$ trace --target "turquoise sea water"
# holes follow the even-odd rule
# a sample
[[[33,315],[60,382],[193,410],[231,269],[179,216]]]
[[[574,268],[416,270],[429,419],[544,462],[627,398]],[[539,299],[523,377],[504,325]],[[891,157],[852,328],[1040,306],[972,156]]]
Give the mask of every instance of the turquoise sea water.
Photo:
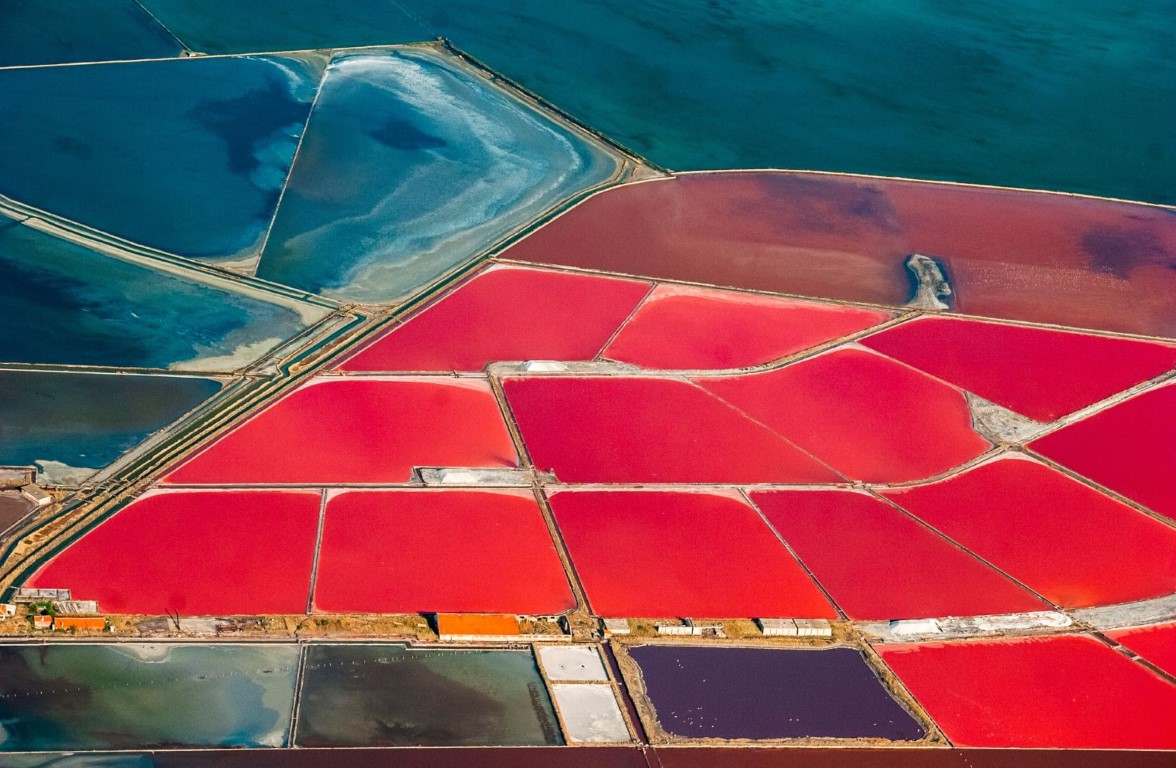
[[[338,55],[330,64],[257,272],[258,277],[351,301],[386,302],[400,298],[466,260],[569,195],[615,176],[619,164],[599,147],[487,83],[452,57],[431,49],[413,48],[388,51]]]
[[[170,29],[180,30],[185,42],[196,50],[211,53],[232,53],[360,46],[422,41],[433,36],[407,14],[398,0],[247,0],[152,0],[143,4]]]
[[[152,268],[149,263],[119,259],[0,216],[0,305],[3,309],[4,333],[0,335],[0,361],[20,363],[120,366],[230,371],[240,368],[325,314],[325,310],[292,302],[275,303],[223,281],[173,266],[171,273]]]
[[[0,0],[0,66],[29,65],[108,60],[169,57],[178,55],[182,49],[178,41],[134,0]]]
[[[120,64],[0,70],[0,194],[142,244],[219,263],[252,263],[270,221],[315,92],[323,61],[315,55],[296,57],[209,58]]]
[[[1176,20],[1170,0],[1139,0],[1126,5],[1087,0],[1059,3],[1046,0],[652,0],[635,4],[624,0],[398,0],[386,3],[303,0],[143,0],[175,34],[196,48],[219,52],[400,42],[442,35],[601,130],[671,169],[780,167],[872,173],[1074,191],[1158,202],[1176,203],[1176,58],[1171,52]]]

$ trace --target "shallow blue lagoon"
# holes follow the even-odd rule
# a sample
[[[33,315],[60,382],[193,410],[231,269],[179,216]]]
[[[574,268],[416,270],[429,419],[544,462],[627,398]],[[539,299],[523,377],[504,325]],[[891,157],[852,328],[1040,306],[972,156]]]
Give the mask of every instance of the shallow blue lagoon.
[[[178,41],[134,0],[0,0],[0,66],[30,65],[75,62],[174,57],[183,50]]]
[[[222,746],[282,746],[287,743],[299,651],[292,645],[191,645],[126,643],[119,645],[0,646],[0,725],[0,750],[127,749],[142,747]],[[104,762],[96,756],[92,762],[64,763],[68,765],[133,765],[137,763]]]
[[[82,481],[217,392],[222,384],[213,379],[154,375],[95,374],[8,370],[0,370],[0,465],[37,465],[45,481],[70,485]]]
[[[332,60],[257,272],[259,277],[347,300],[375,303],[397,300],[465,261],[567,197],[616,175],[620,164],[599,146],[490,84],[450,56],[429,48],[412,49],[338,55]]]
[[[296,57],[209,58],[0,71],[0,194],[147,246],[226,264],[251,265],[272,215],[314,95],[323,62],[316,55]]]
[[[55,236],[36,228],[0,217],[0,306],[3,310],[5,332],[0,335],[0,362],[163,368],[187,370],[231,371],[244,366],[325,315],[327,310],[268,295],[256,289],[178,266],[129,257],[119,258]]]
[[[357,0],[321,3],[268,0],[199,2],[148,0],[149,7],[188,5],[190,17],[204,16],[205,40],[226,50],[265,50],[303,45],[352,44],[360,40],[346,23],[332,29],[325,14],[380,13],[370,29],[386,43],[446,35],[458,45],[627,145],[672,168],[785,167],[898,175],[1083,192],[1159,202],[1176,203],[1176,58],[1171,52],[1176,26],[1171,0],[1138,0],[1127,5],[1088,0],[816,0],[786,3],[763,0],[400,0],[384,4]],[[383,15],[403,8],[399,24]]]

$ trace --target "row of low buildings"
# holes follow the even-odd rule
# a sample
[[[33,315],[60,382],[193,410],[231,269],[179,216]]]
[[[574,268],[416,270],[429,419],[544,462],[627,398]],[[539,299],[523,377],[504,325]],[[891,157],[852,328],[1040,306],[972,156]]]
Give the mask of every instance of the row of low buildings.
[[[24,604],[33,612],[32,623],[34,629],[49,631],[105,631],[109,626],[106,618],[96,615],[99,611],[97,602],[92,600],[73,600],[69,590],[20,588],[13,595],[11,603],[0,603],[0,622],[15,618],[19,612],[19,605]]]

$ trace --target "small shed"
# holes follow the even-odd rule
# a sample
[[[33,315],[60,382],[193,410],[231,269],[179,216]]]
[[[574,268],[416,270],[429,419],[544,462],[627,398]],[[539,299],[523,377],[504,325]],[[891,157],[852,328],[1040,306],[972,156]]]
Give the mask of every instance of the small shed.
[[[659,622],[655,624],[656,631],[662,635],[679,635],[725,637],[725,631],[721,622],[707,622],[699,623],[690,618],[685,618],[682,624]]]
[[[607,636],[627,635],[631,634],[631,628],[627,619],[621,618],[603,618],[601,622],[603,634]]]
[[[53,629],[54,623],[54,617],[47,615],[37,615],[33,617],[33,625],[34,629],[49,630]]]
[[[36,484],[30,484],[21,487],[21,494],[27,499],[40,507],[46,506],[52,503],[54,499],[52,495]]]
[[[19,466],[0,466],[0,489],[11,489],[15,490],[36,482],[36,471],[35,467]]]

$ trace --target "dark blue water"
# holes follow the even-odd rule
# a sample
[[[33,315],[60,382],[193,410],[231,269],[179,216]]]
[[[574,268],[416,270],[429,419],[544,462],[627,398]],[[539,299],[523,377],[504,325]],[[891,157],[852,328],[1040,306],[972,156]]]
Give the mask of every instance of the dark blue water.
[[[441,34],[622,142],[673,168],[783,167],[885,174],[1084,192],[1157,202],[1176,202],[1176,103],[1176,17],[1171,0],[1141,0],[1124,5],[1092,0],[814,0],[788,3],[765,0],[444,0],[320,2],[315,0],[143,0],[182,40],[203,51],[242,51],[407,41]]]
[[[314,95],[323,62],[315,56],[196,59],[0,71],[0,194],[128,239],[182,255],[228,263],[252,264],[270,221]]]
[[[0,0],[0,66],[10,66],[129,59],[170,57],[179,55],[182,49],[178,41],[134,0]]]
[[[876,738],[905,741],[922,739],[924,729],[886,690],[860,651],[850,648],[809,649],[697,646],[649,645],[634,647],[629,653],[640,667],[645,687],[662,729],[681,737],[740,739],[838,738]]]
[[[109,463],[220,390],[220,383],[211,379],[185,377],[42,372],[0,370],[0,465],[38,465],[46,481],[73,485]]]
[[[257,273],[259,277],[350,301],[385,302],[398,299],[465,261],[563,199],[615,175],[619,165],[600,148],[458,65],[455,58],[431,49],[413,48],[391,51],[340,55],[332,59]]]
[[[0,334],[0,362],[146,367],[194,370],[235,370],[302,329],[325,311],[284,300],[280,303],[266,301],[260,292],[176,267],[171,273],[151,268],[150,262],[134,262],[111,256],[0,217],[0,302],[4,318],[4,333]]]

